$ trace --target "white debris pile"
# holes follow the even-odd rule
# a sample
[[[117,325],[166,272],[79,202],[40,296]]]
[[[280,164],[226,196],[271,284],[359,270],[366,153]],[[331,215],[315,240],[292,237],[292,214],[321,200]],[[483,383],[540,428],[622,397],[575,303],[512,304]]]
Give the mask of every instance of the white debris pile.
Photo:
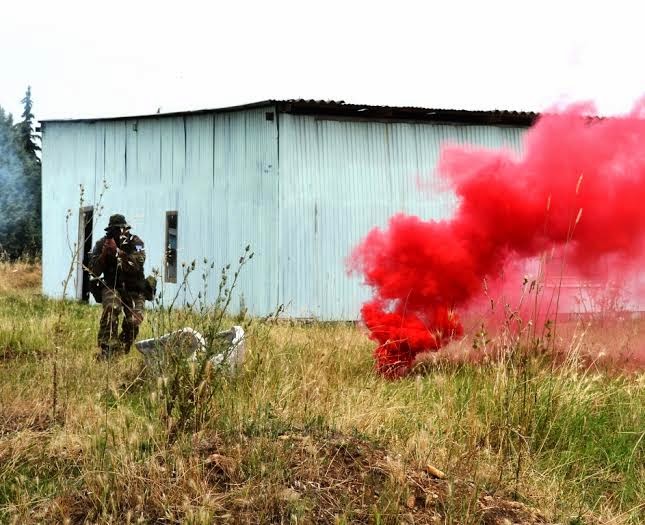
[[[180,352],[186,354],[187,360],[196,360],[199,354],[206,351],[208,347],[207,341],[201,333],[189,327],[186,327],[158,337],[139,341],[135,343],[135,347],[142,353],[147,362],[159,361],[164,351]],[[235,325],[229,330],[218,332],[215,337],[228,345],[222,344],[222,351],[214,355],[210,359],[214,366],[225,365],[232,370],[237,369],[243,362],[245,355],[245,332],[241,326]]]

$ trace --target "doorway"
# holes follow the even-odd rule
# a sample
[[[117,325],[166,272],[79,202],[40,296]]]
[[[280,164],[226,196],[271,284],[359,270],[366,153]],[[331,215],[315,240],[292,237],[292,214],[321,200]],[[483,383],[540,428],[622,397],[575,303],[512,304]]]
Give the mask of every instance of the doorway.
[[[85,302],[89,302],[90,290],[90,276],[86,269],[89,262],[90,253],[92,249],[93,235],[93,214],[94,210],[92,206],[81,207],[79,211],[78,261],[77,286],[77,299]]]

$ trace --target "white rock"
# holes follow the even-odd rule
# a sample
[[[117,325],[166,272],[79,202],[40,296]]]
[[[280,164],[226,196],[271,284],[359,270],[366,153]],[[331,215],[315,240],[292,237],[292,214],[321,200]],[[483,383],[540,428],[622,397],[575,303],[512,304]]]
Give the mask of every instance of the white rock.
[[[188,360],[195,361],[200,353],[206,351],[208,347],[207,341],[201,333],[189,327],[186,327],[155,338],[146,339],[136,342],[135,346],[143,355],[147,363],[158,362],[164,352],[168,350],[185,352]],[[227,341],[228,345],[223,352],[216,354],[210,359],[215,366],[225,365],[235,371],[243,362],[245,355],[245,332],[241,326],[235,325],[230,330],[218,332],[215,337]]]

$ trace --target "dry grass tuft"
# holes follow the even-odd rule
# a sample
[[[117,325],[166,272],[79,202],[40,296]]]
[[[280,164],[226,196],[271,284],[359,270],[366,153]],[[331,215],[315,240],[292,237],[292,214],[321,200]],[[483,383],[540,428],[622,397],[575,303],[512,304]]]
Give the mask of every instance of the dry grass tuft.
[[[24,261],[8,262],[0,260],[0,294],[4,294],[13,292],[28,293],[39,293],[41,281],[41,269],[40,264]]]
[[[169,461],[170,457],[178,458],[179,454],[153,456],[114,481],[111,493],[101,495],[106,473],[92,474],[82,490],[70,490],[35,511],[45,521],[70,520],[75,523],[97,520],[106,505],[117,515],[150,522],[176,519],[188,512],[187,504],[199,504],[212,519],[242,523],[283,523],[298,515],[307,523],[372,523],[376,517],[386,523],[406,522],[424,524],[445,523],[457,501],[469,502],[473,506],[468,510],[472,519],[490,525],[509,522],[528,524],[546,522],[541,514],[522,504],[477,491],[475,485],[456,479],[438,480],[425,469],[415,469],[398,458],[392,458],[384,448],[359,438],[340,434],[322,435],[300,432],[281,435],[271,439],[264,437],[247,437],[237,442],[224,442],[217,434],[212,438],[201,436],[188,461]]]
[[[54,423],[49,410],[43,403],[24,402],[16,401],[4,407],[0,414],[0,436],[11,434],[27,430],[35,432],[42,432],[48,430]]]

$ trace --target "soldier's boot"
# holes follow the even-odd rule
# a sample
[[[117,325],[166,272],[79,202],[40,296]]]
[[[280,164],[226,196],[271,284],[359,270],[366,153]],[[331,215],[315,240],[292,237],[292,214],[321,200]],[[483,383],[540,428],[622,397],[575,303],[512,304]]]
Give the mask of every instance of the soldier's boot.
[[[100,344],[100,350],[96,357],[96,361],[103,361],[111,359],[115,356],[121,351],[122,345],[119,341],[111,341],[109,342]]]
[[[139,332],[139,327],[142,318],[140,314],[136,313],[133,315],[127,315],[124,319],[122,325],[122,330],[119,336],[119,340],[122,345],[122,350],[126,355],[130,350],[131,346],[135,340]]]
[[[96,361],[104,361],[108,359],[110,355],[108,345],[106,344],[100,344],[99,352],[95,355]]]
[[[121,332],[119,336],[120,349],[119,349],[121,353],[128,354],[130,351],[131,347],[133,343],[134,338],[130,337],[132,335],[125,332]]]
[[[105,289],[103,295],[102,312],[98,335],[98,343],[100,348],[100,352],[96,359],[102,360],[110,358],[117,351],[120,344],[117,337],[119,321],[119,316],[121,312],[121,306],[119,297],[111,290]]]

